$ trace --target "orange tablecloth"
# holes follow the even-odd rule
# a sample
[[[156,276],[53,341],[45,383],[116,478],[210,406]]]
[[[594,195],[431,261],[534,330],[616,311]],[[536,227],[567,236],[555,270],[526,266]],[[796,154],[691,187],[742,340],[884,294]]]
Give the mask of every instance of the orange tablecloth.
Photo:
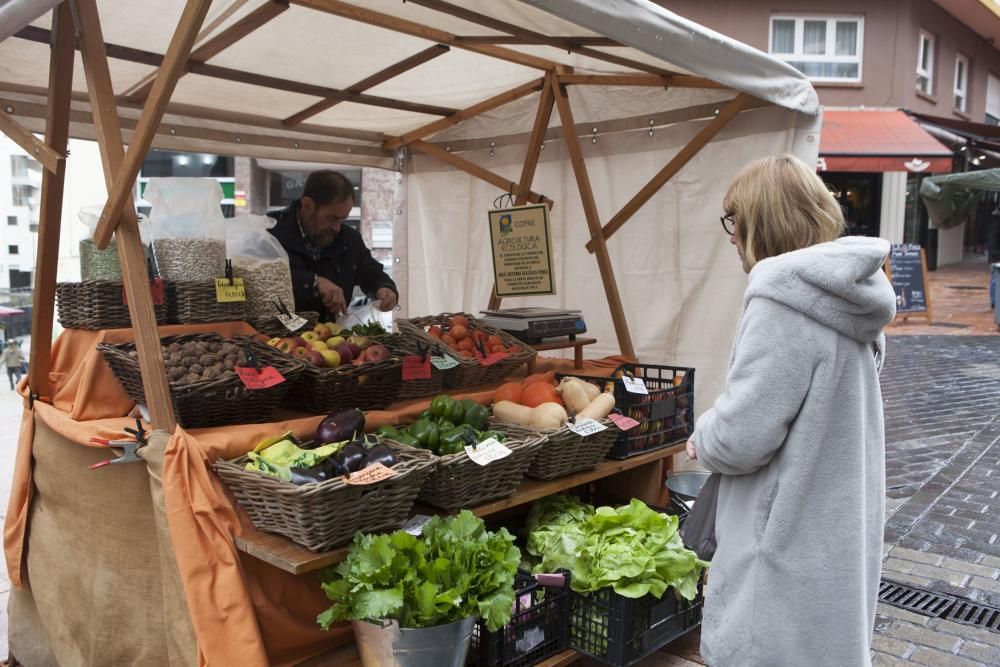
[[[315,622],[315,616],[329,605],[319,586],[318,573],[294,576],[236,551],[233,538],[242,533],[247,520],[220,479],[211,472],[211,463],[217,458],[239,457],[263,438],[289,430],[304,438],[311,435],[323,417],[289,413],[270,423],[187,430],[178,427],[166,447],[163,482],[168,522],[202,664],[272,665],[293,663],[314,655],[337,641],[338,633],[323,632]],[[68,440],[87,446],[91,437],[118,437],[131,420],[121,417],[133,407],[93,347],[99,340],[128,341],[130,329],[99,332],[65,332],[53,349],[54,405],[37,402],[33,408],[37,417]],[[4,534],[5,557],[12,584],[22,586],[25,533],[32,490],[31,455],[34,426],[26,401]],[[430,399],[419,399],[395,405],[391,410],[367,412],[368,427],[409,422],[427,406]],[[624,358],[611,357],[590,362],[582,373],[608,375]],[[541,359],[537,370],[572,369],[571,360]],[[227,334],[242,333],[247,324],[210,325],[210,330]],[[492,400],[492,389],[470,392],[456,392],[485,404]],[[199,327],[161,327],[161,335],[205,330]],[[26,396],[26,382],[18,388]]]

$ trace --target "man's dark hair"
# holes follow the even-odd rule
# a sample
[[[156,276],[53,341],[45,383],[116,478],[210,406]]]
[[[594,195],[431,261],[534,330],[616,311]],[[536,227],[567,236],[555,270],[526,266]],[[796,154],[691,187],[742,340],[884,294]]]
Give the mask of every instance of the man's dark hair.
[[[302,197],[310,197],[318,207],[350,198],[354,203],[354,187],[351,181],[341,173],[331,170],[320,170],[309,174],[305,182],[302,192]]]

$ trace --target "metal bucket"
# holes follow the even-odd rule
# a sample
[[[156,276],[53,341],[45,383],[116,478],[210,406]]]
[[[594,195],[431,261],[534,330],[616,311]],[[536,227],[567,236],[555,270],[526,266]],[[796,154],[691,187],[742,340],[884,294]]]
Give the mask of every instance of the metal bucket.
[[[686,471],[670,474],[664,484],[669,491],[670,505],[681,518],[686,518],[694,502],[711,473],[704,471]]]
[[[356,642],[364,667],[464,667],[475,621],[475,616],[452,623],[424,628],[400,628],[395,619],[380,622],[352,621]]]

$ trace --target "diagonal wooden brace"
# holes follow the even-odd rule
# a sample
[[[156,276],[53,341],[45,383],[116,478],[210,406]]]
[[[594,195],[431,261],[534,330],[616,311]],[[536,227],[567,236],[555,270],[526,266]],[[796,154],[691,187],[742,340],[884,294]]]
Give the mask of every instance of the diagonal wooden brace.
[[[4,133],[28,153],[42,164],[44,168],[50,172],[56,172],[61,160],[65,159],[65,155],[58,152],[36,137],[32,132],[21,125],[4,110],[0,110],[0,132]]]

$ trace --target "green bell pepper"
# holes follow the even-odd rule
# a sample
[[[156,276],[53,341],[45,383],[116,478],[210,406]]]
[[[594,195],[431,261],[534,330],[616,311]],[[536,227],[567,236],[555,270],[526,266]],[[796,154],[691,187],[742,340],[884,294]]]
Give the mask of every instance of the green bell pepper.
[[[398,440],[402,434],[402,432],[392,425],[387,424],[380,426],[376,429],[375,434],[384,438],[388,438],[394,440]]]
[[[439,395],[433,399],[430,405],[430,410],[435,417],[448,417],[454,409],[454,399],[447,395]],[[451,421],[455,421],[453,418]]]
[[[463,451],[464,447],[467,443],[467,437],[474,432],[468,425],[460,425],[446,432],[440,436],[439,455],[445,455],[457,453]]]
[[[443,433],[452,429],[457,425],[446,419],[441,419],[437,421],[440,433]]]
[[[413,424],[410,428],[410,435],[417,440],[422,448],[430,449],[434,449],[438,446],[439,438],[439,429],[437,424],[430,420],[426,419],[420,419]]]
[[[465,410],[464,404],[460,401],[453,400],[449,407],[446,417],[448,420],[456,424],[462,424],[464,420]]]
[[[400,433],[400,436],[395,440],[400,443],[411,447],[420,448],[420,444],[418,440],[408,433]]]
[[[471,426],[477,430],[482,430],[487,427],[489,419],[489,410],[484,406],[473,403],[473,405],[467,409],[464,418],[464,423]]]
[[[505,434],[498,431],[492,430],[488,430],[480,433],[479,436],[479,442],[482,442],[490,438],[493,438],[502,443],[507,439]]]
[[[437,417],[430,408],[426,410],[422,411],[418,417],[418,419],[436,419]]]

